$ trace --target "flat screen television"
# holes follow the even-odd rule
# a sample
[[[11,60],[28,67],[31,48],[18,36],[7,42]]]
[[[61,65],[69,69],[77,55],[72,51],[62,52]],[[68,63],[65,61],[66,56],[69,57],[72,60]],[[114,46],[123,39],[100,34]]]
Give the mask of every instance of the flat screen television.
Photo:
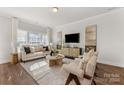
[[[79,43],[80,41],[79,42],[80,38],[80,34],[79,33],[76,33],[72,34],[66,34],[65,37],[65,43]]]

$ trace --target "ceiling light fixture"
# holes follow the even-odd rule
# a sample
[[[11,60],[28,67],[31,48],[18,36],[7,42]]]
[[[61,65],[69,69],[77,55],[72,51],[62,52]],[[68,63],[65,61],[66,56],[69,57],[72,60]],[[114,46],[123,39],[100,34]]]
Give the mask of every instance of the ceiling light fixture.
[[[57,11],[58,13],[58,7],[54,7],[53,6],[52,11],[56,13]]]

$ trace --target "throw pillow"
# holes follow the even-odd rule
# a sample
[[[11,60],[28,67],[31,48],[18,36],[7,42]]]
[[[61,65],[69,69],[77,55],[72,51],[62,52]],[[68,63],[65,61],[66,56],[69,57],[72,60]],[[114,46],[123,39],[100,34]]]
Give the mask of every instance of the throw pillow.
[[[26,53],[27,54],[31,53],[30,47],[24,47],[24,49]]]
[[[94,53],[94,49],[90,50],[87,54],[86,52],[83,56],[83,60],[86,62],[88,62],[91,57],[92,57]]]
[[[42,47],[46,50],[44,51],[49,51],[49,47],[47,46]]]
[[[89,57],[92,57],[94,53],[94,49],[91,49],[89,52]]]
[[[80,61],[78,65],[78,68],[83,69],[83,63]]]
[[[31,53],[34,53],[35,52],[35,48],[34,47],[30,47]]]
[[[82,59],[81,59],[78,65],[78,68],[83,69],[85,69],[87,63]]]

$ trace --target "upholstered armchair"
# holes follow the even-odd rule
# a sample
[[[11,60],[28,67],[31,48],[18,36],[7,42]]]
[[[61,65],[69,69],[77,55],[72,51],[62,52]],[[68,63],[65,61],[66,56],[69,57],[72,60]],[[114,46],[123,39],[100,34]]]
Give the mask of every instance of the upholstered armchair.
[[[80,85],[81,84],[91,84],[93,79],[94,74],[96,66],[96,64],[98,53],[96,52],[93,51],[95,50],[93,50],[89,51],[90,52],[84,54],[82,59],[75,59],[74,62],[69,63],[71,64],[64,64],[62,67],[62,71],[63,69],[65,73],[68,74],[68,77],[65,84],[67,85],[68,84],[73,80],[74,80],[76,84]]]

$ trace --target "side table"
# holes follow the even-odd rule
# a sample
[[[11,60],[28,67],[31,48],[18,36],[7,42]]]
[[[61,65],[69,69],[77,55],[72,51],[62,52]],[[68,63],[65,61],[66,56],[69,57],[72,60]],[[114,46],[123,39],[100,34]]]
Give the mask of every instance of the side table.
[[[17,64],[18,62],[18,54],[16,53],[12,53],[11,56],[11,63],[13,64]]]

